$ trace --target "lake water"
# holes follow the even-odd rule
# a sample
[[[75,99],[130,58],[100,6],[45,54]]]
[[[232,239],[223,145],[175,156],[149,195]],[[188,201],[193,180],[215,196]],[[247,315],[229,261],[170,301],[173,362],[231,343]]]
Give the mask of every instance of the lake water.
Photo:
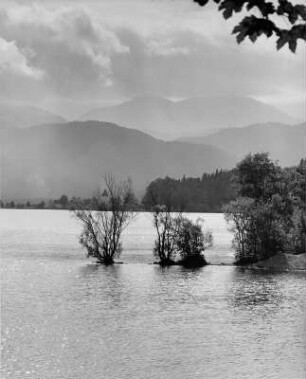
[[[159,378],[191,379],[195,378],[274,379],[306,379],[305,359],[306,346],[305,314],[306,276],[302,273],[271,274],[240,269],[232,266],[210,265],[198,270],[188,270],[177,266],[166,269],[153,265],[152,249],[154,232],[149,214],[139,214],[124,235],[122,261],[129,263],[110,267],[97,266],[87,259],[77,239],[81,226],[66,211],[0,210],[1,252],[1,329],[2,341],[1,362],[1,378],[39,379],[56,378],[86,379]],[[212,263],[231,263],[234,257],[230,245],[231,237],[221,214],[192,214],[190,218],[205,217],[206,225],[214,234],[215,246],[204,255]]]

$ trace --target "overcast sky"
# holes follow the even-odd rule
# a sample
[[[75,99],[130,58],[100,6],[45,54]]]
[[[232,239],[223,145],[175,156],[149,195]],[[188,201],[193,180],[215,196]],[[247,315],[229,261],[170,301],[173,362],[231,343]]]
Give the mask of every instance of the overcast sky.
[[[153,94],[175,99],[190,97],[231,94],[252,96],[288,109],[298,109],[301,114],[305,85],[305,44],[300,44],[297,53],[293,54],[285,48],[277,53],[275,49],[275,41],[262,38],[254,45],[247,41],[238,46],[232,34],[233,20],[225,21],[214,5],[202,8],[190,0],[105,0],[87,1],[83,0],[57,1],[53,0],[29,1],[24,0],[19,2],[0,2],[0,101],[24,101],[47,107],[52,103],[59,103],[63,101],[82,102],[89,104],[115,102],[143,94]]]

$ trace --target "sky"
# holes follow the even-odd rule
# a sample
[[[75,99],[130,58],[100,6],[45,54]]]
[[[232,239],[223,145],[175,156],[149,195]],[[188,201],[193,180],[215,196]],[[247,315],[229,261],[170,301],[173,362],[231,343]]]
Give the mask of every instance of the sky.
[[[214,4],[201,8],[191,0],[99,0],[94,1],[74,0],[7,1],[1,0],[0,8],[0,102],[13,102],[33,104],[72,117],[75,112],[81,112],[100,104],[111,104],[145,94],[163,96],[174,100],[196,96],[229,95],[250,96],[279,107],[297,117],[303,117],[305,97],[305,44],[300,43],[295,55],[285,48],[277,52],[275,48],[275,40],[263,37],[254,44],[248,41],[238,45],[231,31],[237,19],[225,21]]]

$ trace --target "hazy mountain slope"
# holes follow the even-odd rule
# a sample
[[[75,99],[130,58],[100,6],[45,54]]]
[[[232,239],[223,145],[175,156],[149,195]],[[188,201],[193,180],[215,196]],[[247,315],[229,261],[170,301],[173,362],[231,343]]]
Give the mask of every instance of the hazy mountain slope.
[[[193,98],[176,102],[152,96],[139,97],[118,105],[110,107],[94,109],[83,116],[82,120],[97,120],[117,123],[124,126],[131,127],[147,132],[155,136],[169,139],[173,139],[188,135],[196,135],[205,133],[205,132],[222,128],[235,127],[241,127],[252,123],[276,121],[290,123],[294,122],[291,118],[279,110],[268,105],[250,98],[244,97],[227,97]]]
[[[184,141],[200,144],[207,144],[215,146],[228,152],[236,155],[242,157],[248,153],[263,152],[269,152],[272,159],[278,159],[281,165],[285,166],[297,164],[301,158],[306,156],[306,123],[301,124],[294,126],[277,123],[269,123],[267,124],[257,124],[242,128],[231,128],[223,130],[209,136],[193,138],[185,138]]]
[[[48,125],[23,129],[9,129],[3,130],[4,150],[2,157],[2,197],[11,198],[54,197],[66,193],[70,195],[90,196],[98,187],[99,180],[103,173],[111,171],[117,176],[124,178],[130,176],[133,180],[136,192],[140,194],[151,180],[157,177],[171,176],[180,177],[185,174],[189,176],[198,176],[205,172],[210,172],[218,168],[232,168],[235,162],[233,156],[214,147],[198,145],[180,142],[166,142],[158,140],[141,132],[105,123],[91,121],[86,122],[73,122],[65,124]]]
[[[51,123],[57,123],[64,122],[65,119],[57,115],[45,110],[39,108],[28,106],[15,105],[11,105],[0,103],[0,127],[22,127],[22,128],[31,126],[44,124]]]
[[[152,96],[146,96],[142,97],[138,97],[115,106],[99,108],[94,109],[80,118],[83,120],[95,120],[111,122],[130,128],[134,128],[158,137],[165,137],[173,135],[176,131],[173,124],[175,120],[175,103],[169,100]]]

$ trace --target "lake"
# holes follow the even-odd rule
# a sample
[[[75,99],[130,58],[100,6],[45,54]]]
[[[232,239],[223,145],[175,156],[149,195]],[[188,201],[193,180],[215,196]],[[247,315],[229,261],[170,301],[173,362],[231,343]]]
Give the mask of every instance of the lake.
[[[151,264],[154,260],[152,253],[154,234],[150,214],[139,214],[124,234],[121,260],[127,264],[104,267],[96,265],[85,257],[85,253],[78,243],[80,225],[67,211],[27,210],[0,210],[1,253],[1,313],[2,359],[1,378],[43,379],[52,378],[67,379],[104,378],[108,379],[135,378],[160,378],[191,379],[195,378],[276,379],[304,379],[306,374],[305,363],[305,327],[306,277],[305,273],[269,273],[252,271],[227,265],[221,266],[216,264],[232,262],[231,237],[227,230],[222,214],[189,214],[190,219],[205,218],[205,227],[213,231],[215,246],[204,254],[212,264],[197,270],[190,270],[176,266],[164,269]]]

